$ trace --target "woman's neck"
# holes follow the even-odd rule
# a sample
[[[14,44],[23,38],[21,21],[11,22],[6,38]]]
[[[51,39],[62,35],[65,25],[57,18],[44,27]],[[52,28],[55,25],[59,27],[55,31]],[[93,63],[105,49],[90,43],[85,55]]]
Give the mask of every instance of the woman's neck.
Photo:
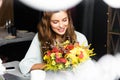
[[[62,42],[62,36],[60,35],[56,35],[56,42],[58,43]]]

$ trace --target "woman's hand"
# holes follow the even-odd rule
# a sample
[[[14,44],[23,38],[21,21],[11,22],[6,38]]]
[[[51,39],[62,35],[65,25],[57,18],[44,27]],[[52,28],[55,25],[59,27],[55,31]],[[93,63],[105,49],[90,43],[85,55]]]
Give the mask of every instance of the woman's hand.
[[[46,64],[44,63],[37,63],[39,64],[34,64],[31,69],[31,70],[35,70],[40,69],[41,70],[45,68],[46,66]]]

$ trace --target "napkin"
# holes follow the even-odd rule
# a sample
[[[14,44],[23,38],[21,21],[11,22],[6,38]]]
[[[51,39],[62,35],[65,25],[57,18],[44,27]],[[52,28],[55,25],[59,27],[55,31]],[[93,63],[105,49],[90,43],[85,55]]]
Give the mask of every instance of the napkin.
[[[6,69],[3,65],[2,62],[1,58],[0,60],[0,75],[3,75],[5,73]]]
[[[30,74],[31,76],[31,80],[45,80],[46,72],[42,70],[32,70]]]

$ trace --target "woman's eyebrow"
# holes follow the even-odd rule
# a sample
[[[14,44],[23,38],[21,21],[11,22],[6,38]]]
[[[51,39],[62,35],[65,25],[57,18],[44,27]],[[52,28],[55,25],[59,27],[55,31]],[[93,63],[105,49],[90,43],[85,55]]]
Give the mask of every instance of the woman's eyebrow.
[[[65,19],[69,17],[64,17],[66,18],[62,18]]]
[[[54,20],[50,20],[53,21],[60,21],[56,19],[52,19]],[[69,17],[65,17],[62,19],[67,19]]]
[[[50,20],[53,21],[60,21],[58,20]]]

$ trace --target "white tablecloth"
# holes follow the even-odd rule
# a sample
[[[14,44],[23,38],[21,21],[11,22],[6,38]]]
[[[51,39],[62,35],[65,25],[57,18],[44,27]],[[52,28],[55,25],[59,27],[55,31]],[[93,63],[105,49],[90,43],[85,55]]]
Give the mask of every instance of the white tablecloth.
[[[28,41],[32,40],[35,34],[34,32],[27,32],[20,30],[22,31],[18,30],[20,31],[17,30],[17,34],[16,38],[12,39],[5,39],[5,37],[9,35],[5,29],[4,28],[0,28],[0,46],[5,45],[11,43],[21,42],[24,41]]]

